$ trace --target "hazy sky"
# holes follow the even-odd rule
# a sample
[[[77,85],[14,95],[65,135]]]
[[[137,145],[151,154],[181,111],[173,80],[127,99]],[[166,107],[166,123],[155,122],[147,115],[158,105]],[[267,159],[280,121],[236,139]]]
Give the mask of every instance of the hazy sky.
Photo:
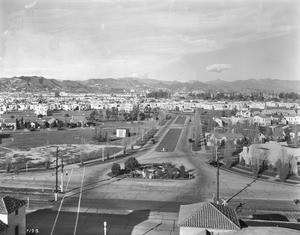
[[[115,78],[131,76],[156,79],[185,81],[192,80],[206,81],[220,79],[228,81],[233,80],[253,78],[300,79],[300,49],[299,26],[300,1],[296,0],[207,0],[89,0],[0,0],[0,77],[8,77],[24,75],[36,75],[48,78],[79,80],[91,78]]]

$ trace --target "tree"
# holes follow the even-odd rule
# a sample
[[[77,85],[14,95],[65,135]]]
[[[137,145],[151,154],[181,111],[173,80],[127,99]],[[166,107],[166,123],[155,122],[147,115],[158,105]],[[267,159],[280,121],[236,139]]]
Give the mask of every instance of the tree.
[[[64,125],[62,121],[58,121],[58,122],[57,126],[58,130],[62,130]]]
[[[123,150],[123,154],[126,154],[126,150],[128,143],[127,142],[127,138],[123,138],[122,141]]]
[[[50,125],[51,128],[57,127],[57,123],[55,119]]]
[[[96,110],[94,110],[90,113],[90,117],[89,118],[91,121],[96,120],[96,117],[98,114]]]
[[[121,170],[121,168],[119,164],[117,163],[113,163],[112,168],[111,166],[111,171],[114,176],[116,176],[120,174]]]
[[[293,164],[294,159],[293,155],[287,153],[286,149],[284,148],[281,149],[280,157],[275,164],[279,178],[280,178],[280,180],[284,182],[292,172],[292,167],[294,163]]]
[[[140,163],[133,157],[131,157],[127,159],[124,164],[125,164],[125,170],[130,171],[132,171],[140,167]]]
[[[48,154],[45,158],[45,168],[48,169],[50,168],[51,158]]]
[[[17,119],[19,118],[16,118],[16,128],[17,130],[21,128],[20,123],[21,122]]]
[[[227,168],[229,169],[231,167],[232,163],[232,155],[234,151],[234,148],[232,143],[228,139],[225,144],[224,155],[223,161],[226,167]]]
[[[282,139],[284,135],[284,132],[282,127],[280,126],[278,126],[274,128],[272,135],[272,140],[277,141],[283,140]]]
[[[261,149],[259,144],[253,144],[251,147],[251,157],[252,155],[251,162],[251,169],[254,177],[258,177],[265,171],[267,167],[267,163],[268,159],[267,160],[268,155],[268,151],[266,150]]]

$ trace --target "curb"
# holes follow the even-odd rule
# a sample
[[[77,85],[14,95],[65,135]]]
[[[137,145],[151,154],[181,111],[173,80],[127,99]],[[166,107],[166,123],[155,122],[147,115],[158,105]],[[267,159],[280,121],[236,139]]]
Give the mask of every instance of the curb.
[[[271,183],[274,183],[287,186],[293,186],[300,187],[300,182],[297,184],[292,184],[276,181],[272,181],[260,178],[257,178],[257,180],[263,181]],[[221,168],[218,169],[229,172],[233,174],[234,174],[246,177],[247,178],[255,179],[255,177],[251,177],[244,174],[232,171],[227,169]]]

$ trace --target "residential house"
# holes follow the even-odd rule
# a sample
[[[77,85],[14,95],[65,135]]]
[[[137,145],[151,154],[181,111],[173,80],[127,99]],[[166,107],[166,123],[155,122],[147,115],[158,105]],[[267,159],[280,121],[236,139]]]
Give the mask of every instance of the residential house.
[[[220,145],[223,140],[226,142],[228,140],[229,140],[236,144],[237,140],[241,140],[245,138],[244,137],[242,134],[236,133],[220,133],[214,132],[216,133],[213,133],[209,136],[207,136],[207,145],[209,146],[213,146],[215,142],[216,143],[218,144],[216,145]]]
[[[34,111],[37,116],[40,115],[47,116],[49,112],[48,105],[44,104],[40,104],[36,106],[34,110]]]
[[[300,116],[292,115],[284,115],[284,117],[288,124],[300,124]]]
[[[271,125],[271,117],[270,117],[263,115],[257,115],[252,118],[252,122],[257,123],[262,126],[267,126]]]
[[[180,235],[187,235],[210,234],[216,234],[240,230],[241,226],[238,219],[235,211],[231,208],[221,205],[210,202],[202,202],[193,204],[185,205],[181,205],[178,218],[178,224],[180,232]]]
[[[243,147],[243,151],[239,154],[239,161],[240,161],[244,160],[246,165],[251,165],[252,160],[255,153],[257,155],[256,149],[259,151],[267,151],[267,155],[266,159],[269,165],[274,166],[275,166],[277,161],[283,157],[283,151],[286,151],[286,156],[289,155],[293,155],[293,157],[291,160],[292,171],[295,173],[298,173],[297,165],[297,161],[298,163],[300,159],[300,148],[291,148],[284,142],[276,142],[270,141],[263,144],[253,144],[247,147]]]
[[[240,110],[239,113],[238,111],[236,115],[237,117],[250,118],[251,116],[251,111],[247,109],[245,110]]]
[[[213,117],[213,120],[217,123],[219,127],[223,127],[223,123],[222,119],[215,117]]]
[[[0,114],[2,114],[6,113],[7,110],[6,105],[0,105]]]
[[[2,227],[3,223],[7,225],[6,230],[7,228],[7,233],[3,233],[3,234],[12,235],[25,235],[26,233],[26,201],[7,196],[3,198],[0,198],[0,221],[2,221],[2,223],[0,223],[0,227]]]
[[[16,119],[14,118],[2,118],[0,124],[1,129],[7,128],[9,129],[16,130]]]
[[[266,141],[266,136],[261,133],[260,133],[256,136],[258,137],[258,141],[261,143],[265,143]]]

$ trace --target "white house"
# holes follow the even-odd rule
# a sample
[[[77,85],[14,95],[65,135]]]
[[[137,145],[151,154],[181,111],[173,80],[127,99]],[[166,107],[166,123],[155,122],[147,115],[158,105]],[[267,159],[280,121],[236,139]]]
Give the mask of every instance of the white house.
[[[0,198],[0,221],[8,226],[7,229],[6,233],[2,233],[4,234],[11,235],[25,235],[26,233],[26,201],[7,196],[3,198]],[[2,227],[1,224],[0,227]]]
[[[298,173],[297,164],[300,158],[300,149],[298,148],[292,148],[288,147],[286,143],[282,142],[277,142],[269,141],[269,142],[262,144],[253,144],[248,147],[243,147],[243,151],[239,154],[239,161],[244,160],[246,165],[251,165],[253,154],[258,154],[252,149],[256,147],[259,152],[264,151],[268,151],[267,156],[268,164],[274,166],[275,166],[277,161],[282,158],[282,155],[283,151],[287,151],[287,156],[290,155],[294,156],[290,159],[290,163],[292,168],[292,172],[297,174]]]
[[[252,122],[257,123],[262,126],[267,126],[271,125],[271,118],[263,115],[257,115],[252,118]]]
[[[6,113],[7,110],[6,105],[0,105],[0,114],[2,114]]]
[[[289,124],[300,124],[300,116],[292,115],[285,115],[284,117],[288,123]]]
[[[47,116],[48,114],[48,107],[47,105],[43,105],[39,104],[41,105],[37,105],[34,110],[34,111],[36,115],[40,115]]]

